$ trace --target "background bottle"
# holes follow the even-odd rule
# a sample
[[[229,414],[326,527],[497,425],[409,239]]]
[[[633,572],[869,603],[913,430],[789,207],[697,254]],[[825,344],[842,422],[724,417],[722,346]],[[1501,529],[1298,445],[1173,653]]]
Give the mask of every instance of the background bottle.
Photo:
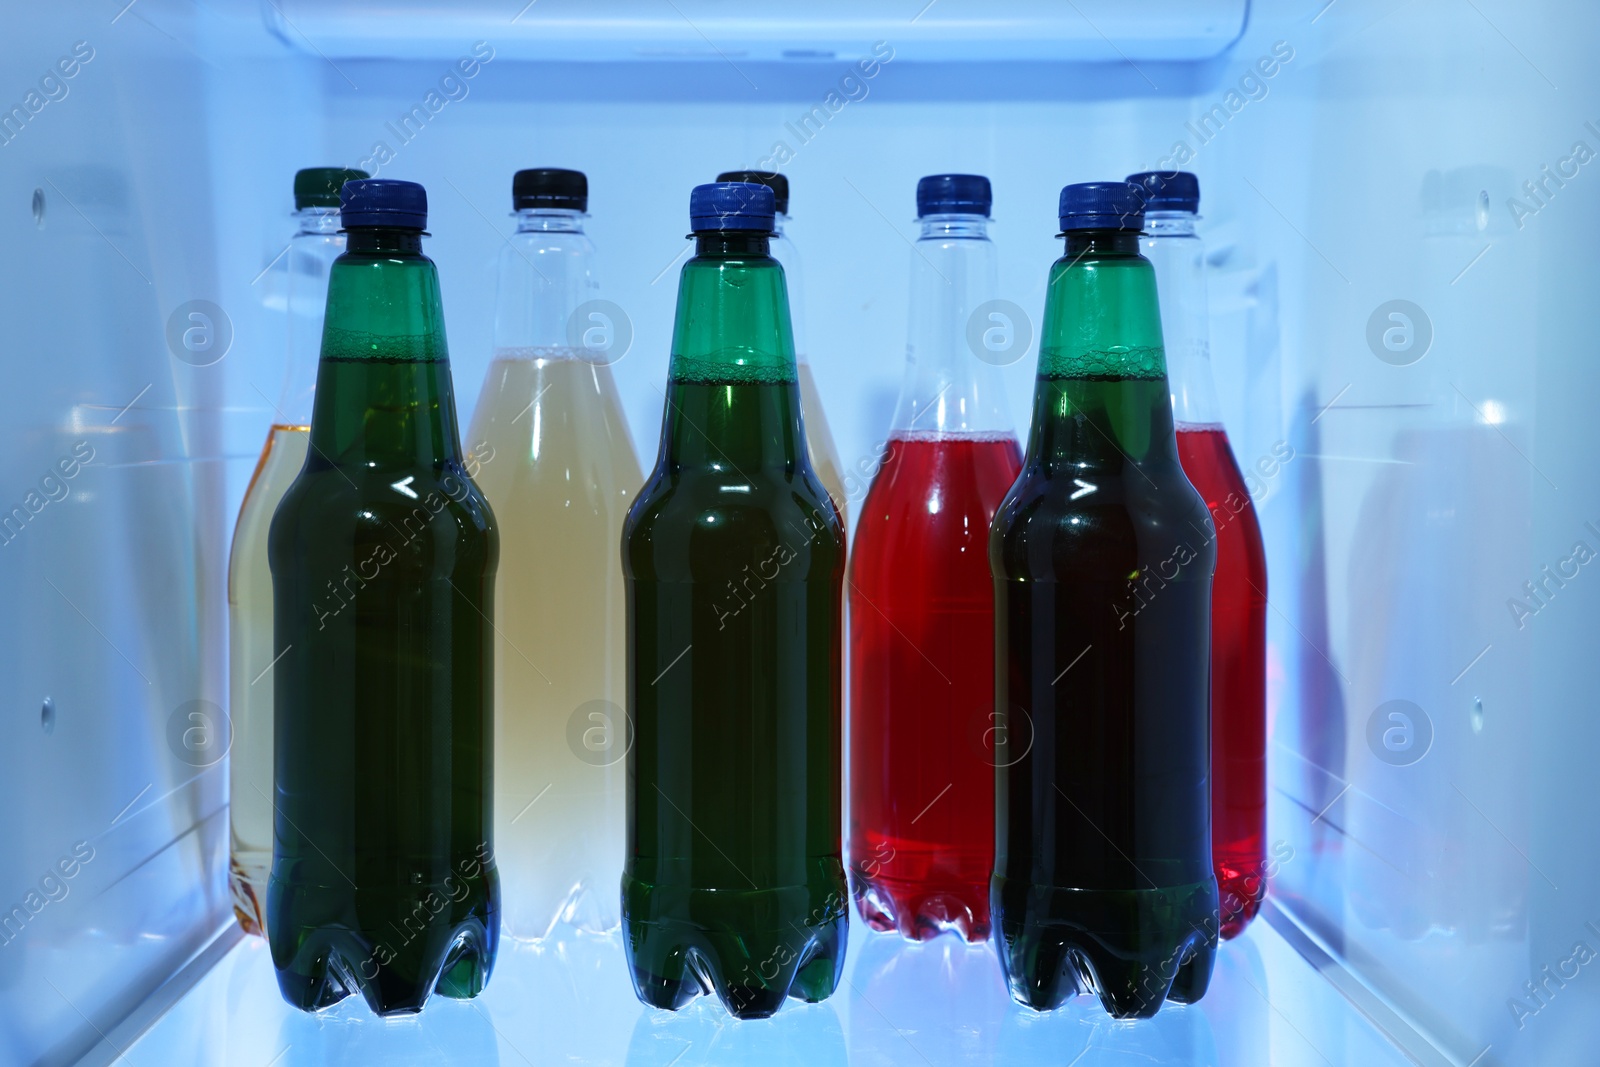
[[[1067,185],[1060,199],[1066,253],[1050,269],[1032,427],[1021,476],[996,515],[989,548],[996,589],[997,707],[1007,718],[997,735],[997,849],[992,903],[1003,970],[1016,1000],[1044,1011],[1074,992],[1095,992],[1115,1017],[1152,1016],[1168,996],[1184,1004],[1201,998],[1216,954],[1217,891],[1210,860],[1208,750],[1210,588],[1216,553],[1205,507],[1183,474],[1176,451],[1153,269],[1139,253],[1140,207],[1136,187],[1121,182]]]
[[[628,849],[623,885],[623,936],[638,996],[648,1005],[676,1009],[703,991],[714,991],[735,1016],[771,1016],[791,992],[811,1002],[831,994],[843,967],[847,922],[841,847],[840,678],[844,537],[837,511],[811,465],[805,444],[782,268],[767,253],[773,208],[771,190],[751,183],[698,186],[690,199],[697,254],[682,269],[660,455],[626,522],[622,543],[628,602],[630,711],[638,736],[628,755]]]
[[[304,465],[330,265],[345,248],[339,220],[339,190],[345,181],[368,177],[363,171],[338,168],[309,168],[298,171],[294,179],[295,229],[286,257],[286,357],[282,389],[269,398],[274,412],[265,445],[244,496],[233,539],[228,576],[231,747],[229,751],[231,852],[229,881],[236,919],[248,933],[264,933],[266,889],[271,864],[273,823],[273,672],[268,669],[276,655],[273,643],[272,588],[266,545],[272,517],[284,493]]]
[[[1266,765],[1266,715],[1265,702],[1267,582],[1265,550],[1256,512],[1223,426],[1210,365],[1204,246],[1194,231],[1200,197],[1197,177],[1186,172],[1144,172],[1127,177],[1144,192],[1146,237],[1141,244],[1157,275],[1179,455],[1186,475],[1208,505],[1216,529],[1217,565],[1212,590],[1211,665],[1211,754],[1212,854],[1219,892],[1222,937],[1233,938],[1256,916],[1266,890],[1268,861],[1265,852]]]
[[[805,318],[804,279],[798,250],[786,231],[789,220],[789,181],[784,174],[756,171],[729,171],[718,175],[717,181],[762,184],[773,190],[775,209],[773,233],[769,241],[769,253],[783,268],[787,289],[807,447],[814,468],[838,509],[848,537],[849,522],[848,499],[841,476],[842,467],[811,367]]]
[[[916,189],[921,233],[913,251],[909,331],[904,382],[885,456],[860,512],[850,564],[851,692],[851,880],[858,907],[870,926],[920,940],[952,928],[973,942],[989,934],[989,887],[994,851],[994,773],[991,746],[994,691],[994,590],[987,557],[989,523],[1020,470],[1021,454],[1010,424],[999,368],[979,358],[967,341],[968,320],[998,294],[996,256],[987,232],[991,195],[988,179],[970,174],[923,177]]]
[[[481,992],[493,964],[499,929],[498,884],[492,849],[492,611],[498,545],[490,508],[468,475],[458,438],[437,273],[420,249],[427,202],[421,185],[369,179],[345,183],[340,197],[349,249],[333,263],[307,461],[277,510],[269,542],[275,626],[276,813],[273,866],[268,895],[268,937],[281,991],[289,1003],[306,1010],[324,1007],[359,989],[379,1014],[420,1010],[431,990],[462,998]]]
[[[596,320],[606,311],[586,306],[596,295],[592,243],[583,231],[588,185],[582,172],[549,168],[518,171],[512,186],[518,228],[499,258],[493,358],[468,433],[476,480],[493,507],[502,545],[496,598],[495,841],[504,892],[503,931],[525,940],[545,936],[560,918],[594,931],[616,926],[624,847],[625,652],[623,584],[616,548],[629,501],[642,480],[609,363],[622,354],[602,346],[617,335]]]

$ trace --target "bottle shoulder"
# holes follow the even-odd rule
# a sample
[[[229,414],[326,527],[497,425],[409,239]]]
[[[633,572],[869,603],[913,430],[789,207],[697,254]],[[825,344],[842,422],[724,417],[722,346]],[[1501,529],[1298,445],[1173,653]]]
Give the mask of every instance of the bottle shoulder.
[[[344,467],[318,462],[314,456],[284,495],[273,520],[273,543],[277,542],[280,532],[308,538],[314,543],[328,543],[394,526],[423,531],[417,536],[444,537],[455,531],[462,537],[495,535],[495,520],[489,501],[460,463],[450,462],[427,466]]]
[[[944,440],[889,440],[886,456],[863,501],[856,525],[855,550],[895,551],[896,546],[948,544],[986,538],[991,521],[1021,472],[1021,453],[1013,437],[996,437],[992,439],[955,438]]]
[[[960,506],[987,506],[992,511],[1022,471],[1022,452],[1014,433],[996,432],[979,434],[931,434],[923,435],[893,434],[886,442],[869,493],[883,499],[921,503],[933,498],[951,499]]]
[[[1188,569],[1187,577],[1210,576],[1216,558],[1216,532],[1205,504],[1176,463],[1133,465],[1111,476],[1092,469],[1051,473],[1037,466],[1025,468],[996,514],[991,533],[991,561],[998,576],[1021,580],[1074,579],[1120,580],[1178,554],[1198,560],[1200,566]]]
[[[310,432],[299,428],[273,427],[269,432],[265,446],[245,492],[235,525],[230,551],[229,574],[229,594],[232,599],[237,573],[264,558],[272,519],[280,503],[304,467]]]
[[[629,528],[665,520],[676,521],[703,515],[752,518],[765,515],[781,520],[796,516],[814,517],[824,525],[837,525],[837,510],[815,472],[800,463],[783,468],[756,468],[743,471],[682,466],[674,470],[658,468],[649,475],[630,510]]]
[[[819,566],[826,570],[843,563],[844,531],[838,511],[818,477],[802,464],[784,469],[759,469],[740,473],[731,469],[689,468],[653,472],[627,513],[623,533],[624,562],[631,578],[673,571],[687,577],[742,569],[752,553],[762,553],[781,545],[794,555],[806,558],[812,566],[801,570],[807,573]]]
[[[508,493],[568,488],[575,499],[608,499],[619,491],[632,496],[643,479],[611,369],[575,359],[495,360],[467,431],[466,442],[481,466],[474,474],[486,492],[497,499]]]
[[[619,518],[640,490],[642,478],[630,450],[574,450],[564,455],[543,454],[532,460],[527,452],[511,453],[491,443],[483,451],[484,459],[474,478],[491,506],[519,513],[537,524],[561,522],[561,515],[535,513],[543,509]]]

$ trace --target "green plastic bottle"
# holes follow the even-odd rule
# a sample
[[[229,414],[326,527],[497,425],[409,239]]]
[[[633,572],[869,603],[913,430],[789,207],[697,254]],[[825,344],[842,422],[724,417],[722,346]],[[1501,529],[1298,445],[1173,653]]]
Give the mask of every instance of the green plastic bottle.
[[[773,1014],[791,992],[808,1002],[822,1000],[836,988],[845,956],[847,891],[841,852],[841,601],[845,551],[842,522],[807,454],[783,271],[767,249],[774,212],[772,190],[758,184],[720,183],[695,188],[690,206],[697,253],[682,270],[659,458],[624,525],[622,549],[627,599],[629,713],[636,735],[628,755],[627,850],[622,890],[624,942],[638,996],[649,1005],[676,1010],[701,992],[716,994],[738,1018],[761,1018]]]
[[[994,517],[989,548],[996,598],[996,707],[1005,724],[996,734],[997,793],[996,862],[990,900],[1001,964],[1015,1000],[1042,1011],[1076,993],[1097,993],[1106,1011],[1117,1017],[1153,1016],[1165,1000],[1198,1001],[1209,983],[1218,935],[1218,892],[1211,865],[1209,810],[1210,594],[1216,555],[1211,517],[1180,466],[1170,402],[1154,271],[1138,248],[1143,211],[1137,188],[1124,183],[1085,183],[1062,190],[1060,220],[1067,246],[1049,275],[1031,434],[1021,475]]]
[[[349,248],[332,265],[307,462],[275,513],[269,541],[275,632],[275,829],[268,906],[269,942],[282,993],[294,1007],[315,1011],[359,990],[378,1014],[419,1011],[432,991],[463,999],[482,991],[493,964],[499,933],[498,881],[491,842],[492,694],[492,601],[498,546],[491,509],[469,476],[459,441],[436,268],[420,251],[427,202],[421,185],[370,179],[345,184],[340,205]]]

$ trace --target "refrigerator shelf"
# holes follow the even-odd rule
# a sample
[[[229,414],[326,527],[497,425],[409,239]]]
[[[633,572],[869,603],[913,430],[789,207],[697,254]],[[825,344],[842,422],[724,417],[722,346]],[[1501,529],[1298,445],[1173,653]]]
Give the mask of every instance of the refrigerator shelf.
[[[579,0],[546,0],[508,5],[498,0],[459,0],[446,6],[426,0],[285,0],[262,7],[268,27],[287,45],[309,55],[341,58],[454,58],[458,41],[489,40],[506,56],[518,59],[614,62],[677,61],[826,63],[871,57],[874,43],[891,42],[903,60],[968,62],[1040,60],[1112,63],[1144,60],[1189,62],[1216,57],[1243,34],[1249,10],[1248,0],[1149,0],[1137,6],[1110,0],[1082,0],[1066,6],[1047,0],[1014,0],[1002,5],[986,0],[813,0],[805,5],[730,5],[719,0],[615,0],[602,6]]]
[[[1401,1066],[1411,1062],[1314,964],[1297,952],[1287,917],[1267,914],[1221,950],[1210,991],[1198,1005],[1166,1007],[1153,1021],[1132,1023],[1110,1020],[1091,997],[1080,997],[1056,1013],[1039,1014],[1014,1004],[1005,992],[991,946],[965,946],[949,936],[916,946],[870,931],[852,913],[851,948],[838,992],[820,1005],[789,1004],[770,1020],[738,1023],[713,999],[701,998],[677,1014],[646,1009],[633,997],[618,934],[585,935],[564,927],[538,947],[503,941],[493,980],[481,998],[465,1003],[435,997],[420,1016],[380,1020],[355,996],[318,1015],[300,1014],[280,999],[265,942],[239,937],[207,973],[116,1060],[125,1067],[196,1063],[249,1067],[503,1065],[540,1063],[658,1065],[823,1063],[944,1065],[1054,1063],[1083,1067],[1130,1062],[1217,1067]],[[105,1042],[84,1063],[109,1062],[120,1054]]]

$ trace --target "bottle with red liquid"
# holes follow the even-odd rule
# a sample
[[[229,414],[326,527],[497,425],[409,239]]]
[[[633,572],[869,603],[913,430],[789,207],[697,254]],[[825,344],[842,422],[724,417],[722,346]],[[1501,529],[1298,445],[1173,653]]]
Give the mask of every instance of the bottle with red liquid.
[[[1179,456],[1184,472],[1209,507],[1216,529],[1217,561],[1211,600],[1212,767],[1211,780],[1213,861],[1221,905],[1221,936],[1236,937],[1256,915],[1266,891],[1265,818],[1265,662],[1267,574],[1263,541],[1255,510],[1223,426],[1211,370],[1203,245],[1195,231],[1199,198],[1198,180],[1192,173],[1174,171],[1137,173],[1126,178],[1144,190],[1146,234],[1141,243],[1156,272]]]
[[[994,697],[993,587],[987,557],[988,524],[1020,470],[1021,454],[1007,412],[999,366],[1021,355],[1009,349],[1025,343],[1003,312],[987,307],[997,292],[996,252],[987,235],[991,194],[988,179],[973,174],[923,177],[916,190],[921,231],[912,256],[910,323],[904,384],[883,461],[860,511],[851,560],[850,880],[858,907],[869,926],[921,941],[949,929],[976,943],[989,936],[989,887],[994,851],[993,701]]]

